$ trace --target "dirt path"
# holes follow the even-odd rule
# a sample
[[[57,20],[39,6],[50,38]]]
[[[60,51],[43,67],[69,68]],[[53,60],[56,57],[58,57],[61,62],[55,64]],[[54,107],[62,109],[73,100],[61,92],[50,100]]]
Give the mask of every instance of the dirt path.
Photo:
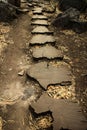
[[[13,28],[10,33],[11,38],[12,37],[14,44],[8,46],[7,50],[6,48],[4,55],[3,53],[3,61],[1,65],[1,69],[0,82],[0,86],[3,90],[4,89],[8,88],[9,85],[10,87],[12,83],[13,84],[12,86],[14,86],[13,89],[15,88],[15,80],[16,81],[21,83],[22,81],[24,84],[25,77],[24,79],[25,75],[23,78],[18,76],[18,72],[22,71],[21,70],[26,68],[27,62],[27,56],[25,52],[27,40],[28,38],[28,31],[29,19],[28,15],[24,15],[20,17],[17,22],[14,22]]]
[[[0,91],[1,99],[0,104],[1,106],[5,106],[7,104],[9,105],[14,104],[14,101],[18,100],[23,94],[25,83],[26,77],[24,72],[28,66],[29,62],[27,55],[25,52],[26,48],[26,43],[28,42],[29,30],[29,23],[30,19],[28,14],[24,15],[21,15],[19,19],[17,20],[15,20],[13,27],[10,33],[10,37],[12,37],[14,44],[9,45],[7,49],[6,49],[4,54],[3,55],[3,60],[1,64],[0,75]],[[14,105],[10,110],[8,109],[7,111],[9,116],[4,117],[3,116],[4,120],[8,120],[12,117],[13,113],[14,110],[12,109],[16,109],[18,106],[17,104],[16,108]],[[23,76],[19,76],[18,73],[22,71],[23,72]],[[6,126],[5,130],[9,129],[13,129]],[[18,117],[17,115],[13,117],[15,118],[16,116]],[[18,113],[17,111],[15,114]],[[9,117],[10,115],[11,117]],[[7,118],[9,119],[6,119]]]

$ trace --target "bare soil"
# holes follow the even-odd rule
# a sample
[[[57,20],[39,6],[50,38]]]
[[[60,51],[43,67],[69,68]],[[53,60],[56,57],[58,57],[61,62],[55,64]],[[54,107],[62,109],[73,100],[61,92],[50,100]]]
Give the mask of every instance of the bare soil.
[[[25,43],[28,43],[29,37],[31,31],[31,27],[29,27],[30,22],[30,18],[28,14],[24,15],[22,15],[11,24],[12,28],[9,34],[9,38],[10,36],[13,40],[13,44],[9,44],[2,53],[2,60],[0,63],[0,93],[1,97],[0,105],[3,106],[0,110],[1,111],[0,114],[2,117],[6,122],[3,123],[5,123],[3,129],[10,130],[15,129],[19,129],[20,126],[22,130],[22,127],[24,126],[21,126],[22,122],[21,123],[22,119],[15,119],[17,118],[21,115],[23,115],[23,111],[25,112],[24,108],[23,107],[20,111],[20,103],[13,105],[16,102],[22,97],[23,97],[23,93],[25,85],[26,80],[25,71],[29,65],[29,59],[27,55],[27,44]],[[22,71],[24,71],[24,72],[23,76],[19,76],[18,73]],[[6,109],[2,110],[4,106],[5,109],[5,105],[7,105]],[[18,125],[16,121],[20,122],[21,122],[19,126]],[[15,128],[14,127],[15,124]],[[13,107],[10,107],[11,106]],[[18,114],[19,113],[21,114]],[[16,125],[15,123],[16,122]]]

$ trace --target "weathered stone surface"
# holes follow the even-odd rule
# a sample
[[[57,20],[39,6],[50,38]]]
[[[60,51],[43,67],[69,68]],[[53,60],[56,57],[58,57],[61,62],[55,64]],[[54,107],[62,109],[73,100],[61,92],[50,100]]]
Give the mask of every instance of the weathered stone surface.
[[[45,47],[35,48],[33,50],[33,57],[39,59],[37,58],[41,58],[54,59],[56,58],[63,59],[63,55],[62,55],[61,51],[60,51],[55,48],[51,46],[43,46]]]
[[[42,8],[38,7],[36,7],[35,9],[34,7],[33,14],[42,14]]]
[[[33,22],[31,22],[31,25],[37,25],[44,26],[48,26],[48,24],[47,20],[36,20]]]
[[[81,110],[80,106],[76,103],[70,102],[70,100],[58,99],[60,100],[54,99],[50,97],[45,93],[39,98],[39,99],[36,103],[32,103],[31,105],[34,109],[37,114],[48,111],[50,111],[48,110],[52,111],[53,119],[54,117],[53,126],[53,130],[61,130],[59,129],[64,128],[68,130],[68,129],[71,130],[86,130],[87,126],[87,121],[81,112]]]
[[[23,76],[25,71],[23,70],[21,70],[18,74],[19,76]]]
[[[47,43],[51,43],[49,44],[54,43],[55,43],[55,38],[54,40],[53,36],[45,35],[36,34],[38,35],[33,36],[30,42],[31,46],[32,45],[38,44],[36,45],[41,44],[42,44],[42,45]]]
[[[72,0],[74,1],[70,0],[62,0],[62,3],[61,0],[59,0],[59,4],[58,5],[60,10],[64,11],[70,8],[71,7],[75,8],[81,11],[83,11],[87,6],[87,5],[86,1],[82,0]]]
[[[12,19],[13,17],[13,13],[12,13],[14,9],[10,8],[9,7],[8,5],[0,1],[0,21],[7,21]],[[11,3],[14,4],[14,2]],[[11,1],[10,0],[10,2],[11,2]]]
[[[53,20],[52,24],[58,28],[67,29],[71,29],[75,32],[78,33],[82,33],[86,31],[87,31],[87,22],[81,20],[81,18],[79,18],[80,14],[80,10],[79,12],[78,10],[74,8],[70,8],[68,9],[63,13],[58,14],[58,15],[55,20]]]
[[[47,20],[48,18],[46,16],[42,15],[33,15],[32,20],[37,20],[35,19],[43,20]]]
[[[37,27],[33,29],[32,34],[53,34],[53,32],[49,31],[47,27],[43,26],[37,26]]]
[[[38,63],[34,65],[31,66],[27,72],[28,76],[29,76],[34,79],[38,81],[41,86],[46,89],[48,85],[55,84],[59,84],[63,82],[71,81],[71,77],[70,74],[71,74],[69,70],[70,69],[65,66],[63,66],[59,67],[61,66],[57,67],[52,65],[53,64],[49,64],[46,62],[41,62],[39,63]]]
[[[76,22],[77,21],[78,23],[80,13],[77,9],[73,8],[70,8],[68,9],[63,13],[58,14],[58,15],[54,21],[53,20],[53,25],[60,27],[65,27],[65,28],[72,25],[74,23],[71,23],[75,21]]]

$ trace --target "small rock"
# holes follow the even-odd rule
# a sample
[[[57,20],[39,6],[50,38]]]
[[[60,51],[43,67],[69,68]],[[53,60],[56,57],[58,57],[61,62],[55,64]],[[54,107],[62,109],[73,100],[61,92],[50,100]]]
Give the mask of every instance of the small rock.
[[[19,76],[23,76],[25,71],[23,70],[18,73]]]
[[[33,4],[29,3],[26,4],[30,7],[33,7]]]
[[[9,68],[9,71],[12,71],[12,68]]]

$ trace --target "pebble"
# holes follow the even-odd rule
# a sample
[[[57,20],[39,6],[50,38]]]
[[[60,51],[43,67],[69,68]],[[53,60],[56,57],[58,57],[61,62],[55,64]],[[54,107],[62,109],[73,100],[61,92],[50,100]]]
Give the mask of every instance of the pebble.
[[[25,71],[23,70],[21,70],[18,74],[19,76],[23,76]]]

